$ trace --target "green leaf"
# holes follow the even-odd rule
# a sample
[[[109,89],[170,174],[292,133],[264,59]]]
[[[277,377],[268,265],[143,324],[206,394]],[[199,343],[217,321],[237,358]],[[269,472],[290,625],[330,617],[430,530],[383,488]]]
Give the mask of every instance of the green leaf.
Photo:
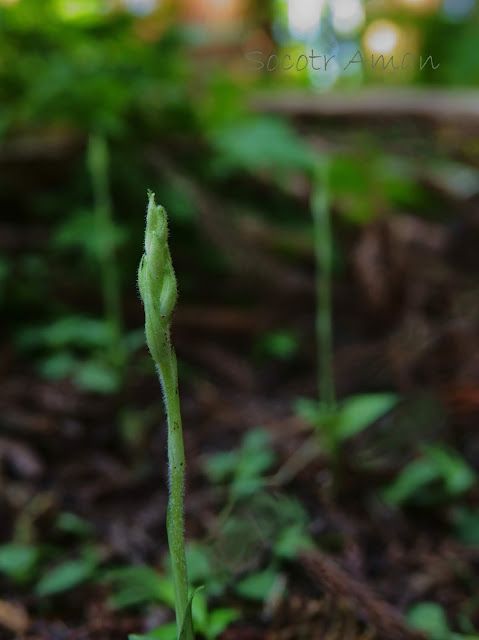
[[[472,546],[479,546],[479,509],[471,510],[464,508],[459,508],[455,510],[453,517],[455,524],[456,537],[464,544]]]
[[[56,522],[56,527],[63,532],[71,534],[80,537],[88,537],[93,534],[94,530],[91,524],[86,520],[70,512],[63,512],[58,515]]]
[[[396,394],[390,393],[378,393],[376,394],[370,394],[358,395],[347,398],[341,402],[335,426],[335,437],[340,442],[344,441],[363,430],[373,423],[392,409],[400,399]]]
[[[220,608],[212,611],[209,617],[208,628],[205,634],[208,640],[213,640],[225,630],[231,623],[239,618],[239,614],[236,610],[228,608]]]
[[[200,631],[204,634],[204,630],[208,628],[208,610],[206,598],[203,592],[196,592],[194,598],[192,602],[192,614],[195,630]]]
[[[237,465],[238,459],[238,453],[235,451],[230,451],[224,452],[217,453],[208,457],[204,465],[204,469],[210,482],[215,483],[222,483],[232,476]]]
[[[297,170],[312,171],[317,163],[317,157],[301,138],[286,121],[268,116],[259,116],[242,123],[236,122],[216,130],[211,137],[212,142],[218,153],[218,157],[215,166],[218,172],[230,171],[236,169],[252,172],[268,169],[285,170],[289,171]]]
[[[474,471],[471,469],[459,454],[453,450],[438,446],[429,446],[424,448],[427,457],[433,461],[442,477],[444,481],[447,492],[451,495],[458,495],[466,491],[474,485],[476,478]]]
[[[142,566],[131,566],[108,571],[102,576],[103,581],[112,584],[113,592],[110,598],[110,603],[112,607],[117,609],[151,603],[160,602],[174,609],[175,605],[174,585],[171,577],[162,575],[150,567]]]
[[[93,360],[89,360],[78,365],[75,373],[74,380],[77,386],[82,390],[100,393],[113,393],[119,389],[120,385],[120,378],[117,371],[101,361]]]
[[[323,430],[333,429],[337,418],[337,410],[315,400],[307,398],[299,397],[294,401],[294,409],[296,413],[313,427]]]
[[[188,575],[189,581],[193,584],[205,581],[212,575],[211,558],[211,549],[205,545],[195,542],[188,544],[186,548],[186,559],[188,570]]]
[[[261,476],[264,472],[268,470],[273,463],[275,458],[274,452],[271,447],[270,441],[270,437],[267,431],[263,429],[255,429],[248,432],[245,436],[241,445],[239,457],[237,465],[236,476],[243,479]]]
[[[171,622],[163,625],[157,628],[150,631],[145,635],[129,635],[129,640],[176,640],[177,636],[177,627],[175,622]]]
[[[282,558],[291,560],[296,557],[297,553],[301,550],[311,549],[315,547],[311,537],[305,531],[303,522],[285,528],[279,532],[277,539],[274,544],[273,550],[276,555]]]
[[[39,548],[15,543],[11,543],[0,546],[0,572],[7,575],[16,582],[23,583],[30,581],[35,575],[41,555]]]
[[[68,561],[63,563],[44,574],[35,587],[36,594],[43,597],[55,595],[70,590],[92,578],[96,568],[96,564],[89,556],[78,560]]]
[[[113,335],[113,329],[110,324],[102,320],[97,320],[82,316],[68,316],[59,319],[43,327],[36,327],[24,330],[18,335],[17,341],[19,346],[23,348],[47,347],[60,349],[68,347],[81,348],[103,347],[111,342]]]
[[[239,595],[247,599],[263,602],[267,598],[273,587],[278,577],[278,572],[274,567],[270,566],[266,570],[247,576],[238,582],[235,589]]]
[[[472,470],[456,451],[435,445],[424,447],[423,457],[412,462],[405,467],[393,483],[383,492],[387,501],[393,504],[399,504],[411,498],[418,490],[435,481],[442,481],[444,493],[448,496],[456,496],[468,490],[476,482],[476,476]]]
[[[407,619],[411,627],[419,630],[425,633],[430,640],[450,640],[451,636],[447,618],[443,609],[439,604],[432,602],[423,602],[417,604],[408,611],[407,615]]]
[[[183,621],[182,622],[181,629],[178,640],[194,640],[194,637],[192,637],[188,630],[189,625],[188,620],[192,615],[192,608],[193,600],[198,592],[204,588],[201,586],[196,588],[189,598],[186,608]]]
[[[77,363],[76,359],[69,351],[61,351],[43,359],[39,365],[38,369],[41,376],[49,380],[59,380],[70,376],[75,370]]]
[[[258,343],[258,348],[260,352],[267,356],[279,359],[280,360],[287,360],[297,353],[299,345],[298,337],[294,332],[286,330],[278,330],[267,333]]]
[[[398,505],[403,503],[416,493],[418,489],[422,488],[431,482],[439,478],[439,473],[437,468],[433,461],[426,459],[417,459],[406,466],[400,473],[390,486],[383,491],[383,495],[386,501],[394,505]]]
[[[260,477],[247,477],[238,476],[234,480],[231,486],[231,494],[234,499],[244,499],[257,493],[265,484],[265,479]]]

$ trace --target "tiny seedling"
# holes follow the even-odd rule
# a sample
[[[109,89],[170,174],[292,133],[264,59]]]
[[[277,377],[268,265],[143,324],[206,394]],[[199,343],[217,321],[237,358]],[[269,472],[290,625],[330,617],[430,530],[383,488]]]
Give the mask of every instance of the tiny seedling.
[[[167,241],[168,231],[167,215],[163,207],[156,205],[154,193],[149,192],[144,251],[138,271],[138,284],[145,311],[145,327],[147,343],[158,372],[163,392],[167,415],[168,441],[169,493],[167,519],[167,533],[171,559],[175,598],[175,607],[178,639],[193,640],[194,636],[191,608],[191,600],[188,596],[188,584],[185,552],[183,496],[184,488],[185,463],[177,372],[177,365],[175,352],[170,340],[170,324],[177,298],[177,284]]]

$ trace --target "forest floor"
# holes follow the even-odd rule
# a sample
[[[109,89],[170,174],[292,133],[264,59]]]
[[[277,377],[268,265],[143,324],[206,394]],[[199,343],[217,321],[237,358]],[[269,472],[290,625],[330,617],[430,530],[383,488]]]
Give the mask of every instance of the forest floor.
[[[314,268],[306,275],[305,288],[297,294],[273,290],[249,305],[217,304],[231,298],[228,282],[216,284],[209,304],[207,291],[201,304],[181,300],[174,322],[174,339],[180,364],[180,383],[187,463],[186,534],[188,540],[202,541],[212,546],[229,576],[220,604],[237,607],[242,616],[220,635],[221,640],[289,639],[404,640],[422,637],[405,625],[404,614],[415,602],[439,602],[452,620],[467,615],[472,625],[479,629],[479,546],[467,545],[456,536],[456,499],[417,503],[394,509],[381,501],[381,491],[427,443],[438,442],[456,449],[473,469],[479,470],[479,307],[477,301],[477,223],[459,215],[455,224],[432,222],[404,214],[378,222],[359,232],[350,249],[346,274],[335,282],[334,305],[335,346],[334,371],[338,396],[390,390],[399,393],[402,400],[393,412],[347,442],[334,466],[319,448],[318,455],[277,484],[267,484],[257,492],[279,506],[263,513],[255,496],[233,508],[230,514],[267,533],[249,538],[241,528],[225,542],[218,518],[227,503],[225,489],[211,484],[205,472],[205,461],[216,452],[238,450],[245,433],[260,426],[268,432],[276,461],[268,472],[272,478],[309,436],[312,428],[292,410],[297,396],[317,396],[314,324]],[[39,378],[28,361],[18,359],[12,347],[5,343],[0,350],[0,409],[3,421],[0,442],[0,538],[57,550],[51,564],[80,557],[93,546],[102,566],[148,565],[161,571],[167,548],[165,525],[167,497],[166,434],[160,387],[148,365],[146,349],[137,353],[121,395],[82,393],[69,381],[51,382]],[[144,632],[172,616],[163,605],[114,611],[109,605],[110,586],[92,579],[45,599],[30,588],[0,574],[0,637],[30,640],[107,640]],[[317,548],[276,563],[284,590],[265,602],[243,600],[234,590],[236,580],[265,568],[271,560],[276,522],[284,498],[297,501],[307,514],[305,529]],[[289,358],[251,357],[251,347],[262,333],[286,325],[300,335],[299,350]],[[59,514],[74,513],[92,526],[90,537],[57,526]],[[479,506],[478,484],[460,499],[471,512]],[[128,303],[135,326],[141,326],[141,306],[133,293]]]

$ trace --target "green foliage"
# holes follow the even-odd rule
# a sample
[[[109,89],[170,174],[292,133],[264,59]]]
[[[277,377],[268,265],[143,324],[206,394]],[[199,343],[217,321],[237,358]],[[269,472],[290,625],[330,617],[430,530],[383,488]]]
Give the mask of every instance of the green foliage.
[[[67,218],[58,225],[53,235],[51,244],[53,249],[64,252],[74,250],[86,255],[87,260],[97,260],[106,246],[113,248],[118,248],[125,242],[127,233],[126,229],[117,224],[113,228],[105,229],[101,227],[95,229],[95,233],[92,233],[92,226],[94,218],[94,212],[88,209],[79,209],[71,212]]]
[[[393,483],[384,490],[383,496],[388,503],[395,505],[400,505],[409,501],[414,500],[428,504],[447,500],[462,494],[471,488],[476,483],[476,476],[473,471],[458,453],[451,449],[437,445],[423,446],[423,456],[410,463],[403,469]]]
[[[228,482],[230,494],[234,500],[245,498],[253,494],[266,484],[265,472],[274,464],[275,455],[270,443],[268,432],[263,429],[255,429],[246,433],[239,448],[231,451],[219,453],[209,457],[206,461],[204,468],[210,482],[217,484]]]
[[[429,640],[479,640],[479,635],[473,634],[469,634],[455,633],[450,630],[448,620],[443,608],[438,603],[430,602],[422,602],[413,606],[408,612],[407,619],[411,627],[424,633]]]
[[[35,586],[35,591],[37,595],[43,597],[56,595],[72,589],[92,579],[95,575],[97,568],[97,556],[92,548],[84,548],[81,559],[65,561],[46,572],[42,576]]]
[[[249,599],[266,599],[269,593],[265,586],[273,587],[279,577],[283,562],[293,560],[299,551],[314,548],[314,543],[308,532],[309,517],[297,501],[282,494],[272,495],[260,491],[240,505],[221,526],[215,550],[231,572],[243,576],[235,580],[234,587],[238,594]],[[269,558],[268,566],[263,570],[265,552]]]
[[[112,586],[113,591],[109,601],[112,607],[118,609],[158,602],[167,605],[174,610],[175,602],[174,586],[171,575],[167,576],[162,575],[150,567],[142,566],[133,566],[110,570],[102,576],[102,580],[108,583]]]
[[[316,162],[315,154],[285,121],[276,118],[264,116],[258,116],[240,123],[236,122],[224,126],[215,130],[211,135],[211,142],[217,154],[214,167],[215,172],[226,175],[234,171],[240,170],[252,173],[263,170],[270,170],[289,172],[293,170],[312,171]]]
[[[257,342],[256,347],[257,352],[266,358],[271,358],[279,360],[289,360],[298,352],[299,346],[299,339],[296,333],[288,330],[275,330],[267,333]]]
[[[330,160],[330,187],[335,204],[341,216],[351,224],[365,225],[372,222],[379,216],[384,207],[384,202],[396,207],[423,208],[427,203],[427,193],[418,185],[411,160],[387,155],[379,149],[371,149],[357,156],[349,154],[336,154]]]
[[[264,570],[248,575],[237,583],[235,590],[238,594],[244,598],[261,602],[264,602],[273,589],[278,577],[278,570],[275,565],[271,565]]]
[[[16,583],[23,584],[31,582],[36,575],[42,555],[42,553],[39,547],[23,545],[13,542],[0,546],[0,573],[4,573]]]
[[[392,393],[377,393],[375,394],[363,394],[349,397],[338,402],[336,406],[331,407],[306,398],[300,398],[296,401],[295,409],[298,414],[315,428],[330,452],[337,451],[340,446],[350,438],[361,432],[394,408],[399,401],[399,397]]]
[[[408,611],[407,618],[409,623],[412,627],[424,632],[432,640],[448,640],[451,636],[447,617],[443,609],[439,604],[431,602],[423,602],[417,604]]]
[[[61,512],[58,516],[56,522],[56,528],[60,531],[79,538],[90,538],[94,532],[93,526],[86,520],[71,512]]]
[[[1,26],[0,55],[4,63],[0,72],[1,95],[0,124],[2,133],[25,127],[35,127],[61,124],[88,132],[93,130],[116,135],[124,135],[129,131],[133,114],[137,123],[152,124],[151,105],[155,104],[156,128],[161,120],[158,116],[159,112],[174,108],[184,93],[181,80],[187,69],[186,61],[180,59],[176,37],[164,38],[154,46],[147,46],[135,35],[133,18],[124,13],[88,11],[74,19],[63,11],[57,0],[44,0],[41,7],[32,0],[24,0],[7,7],[1,6]],[[160,75],[161,85],[157,82]]]
[[[479,509],[469,509],[465,507],[455,507],[453,514],[453,519],[456,537],[464,544],[472,546],[479,546]]]
[[[160,574],[156,571],[145,566],[123,568],[107,571],[102,579],[113,587],[113,593],[110,599],[111,606],[118,609],[128,607],[161,603],[174,610],[175,606],[175,593],[173,580],[171,574]],[[213,640],[234,620],[238,617],[237,612],[229,608],[208,609],[206,597],[199,587],[193,592],[188,601],[188,608],[191,612],[195,629],[208,640]],[[130,639],[145,640],[154,639],[174,640],[177,636],[177,627],[175,623],[169,623],[149,632],[145,635],[132,635]],[[183,632],[179,635],[186,638],[186,634]]]

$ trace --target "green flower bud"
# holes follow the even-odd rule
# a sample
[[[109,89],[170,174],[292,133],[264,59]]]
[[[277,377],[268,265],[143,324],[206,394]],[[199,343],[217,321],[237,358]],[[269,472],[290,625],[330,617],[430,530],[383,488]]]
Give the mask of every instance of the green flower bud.
[[[140,263],[138,274],[138,284],[145,311],[145,324],[147,341],[151,354],[159,367],[162,359],[169,350],[169,326],[177,299],[177,283],[168,246],[168,224],[166,211],[162,206],[156,205],[155,196],[152,192],[148,192],[149,198],[145,236],[145,250]]]

